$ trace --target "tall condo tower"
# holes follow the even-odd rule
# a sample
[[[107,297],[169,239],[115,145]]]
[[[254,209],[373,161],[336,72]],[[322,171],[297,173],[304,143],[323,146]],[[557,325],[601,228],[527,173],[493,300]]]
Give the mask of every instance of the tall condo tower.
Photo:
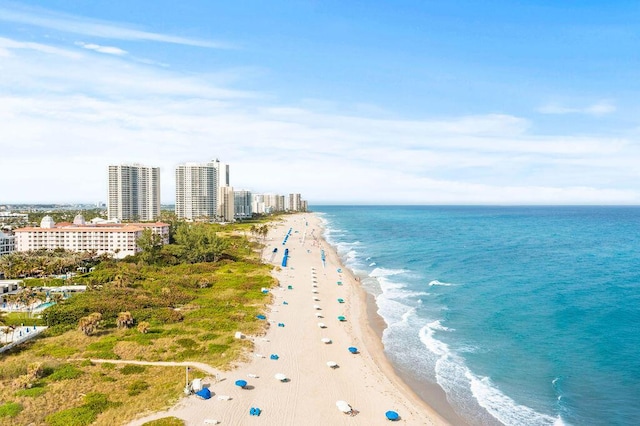
[[[215,161],[207,163],[187,163],[180,165],[176,168],[176,200],[175,211],[178,218],[190,220],[215,220],[217,215],[218,183],[218,171]]]
[[[128,221],[153,221],[160,217],[160,167],[150,167],[137,164],[129,165],[109,165],[108,174],[109,189],[107,210],[109,219],[118,219]]]

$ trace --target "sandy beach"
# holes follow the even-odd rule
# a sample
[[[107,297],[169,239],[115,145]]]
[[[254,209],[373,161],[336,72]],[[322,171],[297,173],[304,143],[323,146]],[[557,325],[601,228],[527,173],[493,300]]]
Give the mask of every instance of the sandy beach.
[[[285,216],[283,221],[271,223],[264,253],[264,260],[274,265],[273,274],[281,285],[272,289],[273,303],[265,313],[270,326],[265,336],[246,336],[255,343],[251,361],[239,365],[231,371],[220,371],[217,375],[203,380],[214,396],[207,401],[194,396],[182,398],[177,405],[166,411],[152,414],[128,423],[132,426],[162,417],[174,416],[185,420],[188,425],[218,424],[225,425],[257,424],[278,426],[287,425],[375,425],[388,423],[384,413],[389,410],[396,411],[401,417],[395,424],[420,425],[438,425],[448,423],[412,392],[396,375],[384,356],[380,339],[370,324],[365,294],[358,282],[341,264],[336,253],[322,238],[321,219],[310,213]],[[338,400],[346,401],[354,410],[355,415],[344,414],[335,406]],[[244,390],[234,384],[239,378],[248,382]],[[287,267],[281,266],[285,248],[289,255]],[[250,416],[250,410],[254,407],[261,408],[260,416]],[[287,381],[279,381],[274,376],[280,373],[287,377]],[[359,353],[351,354],[348,347],[356,347]],[[283,241],[290,228],[292,232],[283,246]],[[337,368],[329,368],[328,362],[336,362]],[[323,343],[322,338],[331,339],[331,343]],[[324,265],[321,254],[323,249],[325,254]]]

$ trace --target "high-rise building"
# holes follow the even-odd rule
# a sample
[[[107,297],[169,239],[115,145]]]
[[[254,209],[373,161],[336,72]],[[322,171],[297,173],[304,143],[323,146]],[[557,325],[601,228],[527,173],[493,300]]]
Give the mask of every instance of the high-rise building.
[[[246,219],[252,217],[252,199],[251,192],[246,190],[237,190],[233,192],[234,200],[234,219]]]
[[[188,163],[180,165],[176,168],[176,201],[175,210],[176,214],[179,219],[195,220],[215,220],[217,217],[218,170],[216,167],[216,163],[212,161],[208,163]]]
[[[160,217],[160,167],[149,167],[138,164],[132,165],[110,165],[108,169],[108,178],[109,188],[107,214],[109,219],[118,219],[126,221],[152,221]]]
[[[235,200],[233,187],[229,186],[223,186],[219,187],[218,198],[218,205],[219,207],[217,213],[218,219],[224,222],[231,222],[234,220],[235,208]]]
[[[293,193],[289,194],[289,199],[288,210],[291,211],[303,211],[302,208],[302,199],[301,194],[297,193]]]
[[[227,205],[223,205],[225,199],[228,197],[230,185],[230,178],[229,165],[221,162],[217,158],[211,162],[216,169],[217,185],[218,189],[217,196],[217,203],[216,207],[217,213],[217,219],[228,222],[233,220],[233,202],[231,202],[231,206]],[[232,214],[225,214],[225,208]],[[233,200],[233,195],[231,192],[231,200]]]

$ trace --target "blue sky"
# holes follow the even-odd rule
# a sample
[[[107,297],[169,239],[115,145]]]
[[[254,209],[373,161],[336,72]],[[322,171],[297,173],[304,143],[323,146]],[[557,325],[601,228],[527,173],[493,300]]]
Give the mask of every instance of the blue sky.
[[[174,202],[174,166],[186,161],[203,162],[216,158],[231,165],[231,185],[256,192],[301,193],[310,203],[503,204],[640,204],[640,114],[638,86],[640,65],[640,3],[628,1],[391,1],[132,1],[90,2],[84,1],[0,2],[0,166],[3,175],[0,203],[106,201],[106,166],[133,162],[162,167],[162,202]]]

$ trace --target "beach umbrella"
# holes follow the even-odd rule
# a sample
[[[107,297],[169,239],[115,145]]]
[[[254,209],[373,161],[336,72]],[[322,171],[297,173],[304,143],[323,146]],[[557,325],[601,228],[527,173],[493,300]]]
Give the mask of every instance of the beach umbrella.
[[[247,382],[244,380],[237,380],[235,383],[235,385],[241,388],[245,388],[247,386]]]
[[[399,419],[399,416],[397,412],[393,411],[390,410],[385,413],[385,415],[388,420],[395,421]]]
[[[318,305],[314,305],[313,308],[317,310],[321,310],[321,307]]]
[[[260,314],[255,317],[261,320],[265,320],[266,318],[266,316],[261,314]]]
[[[344,413],[351,413],[352,409],[350,405],[345,401],[340,400],[336,402],[336,405],[339,410]]]
[[[207,388],[203,388],[195,393],[195,394],[201,398],[206,400],[211,398],[211,393],[209,389]]]
[[[340,298],[339,298],[336,300],[340,303],[344,303],[344,299]]]
[[[317,313],[315,314],[317,318],[323,318],[323,315],[319,313]]]
[[[342,285],[343,284],[342,281],[337,281],[337,285]]]
[[[326,325],[324,323],[320,322],[316,325],[318,325],[318,327],[322,328],[326,328]]]
[[[279,358],[280,357],[276,354],[271,354],[270,357],[271,360],[278,360]]]
[[[326,344],[329,344],[333,341],[329,338],[322,338],[321,341]]]
[[[338,320],[342,322],[342,321],[346,321],[346,320],[345,316],[338,316]]]
[[[311,293],[318,294],[318,290],[315,289],[311,291],[313,292]]]
[[[313,283],[315,284],[312,284],[312,286],[313,288],[317,288],[317,284]]]
[[[286,375],[282,373],[276,373],[274,377],[278,380],[282,382],[284,382],[288,380]]]
[[[326,364],[327,366],[331,368],[335,368],[339,366],[338,365],[337,363],[332,361],[328,361]]]
[[[348,349],[350,353],[355,354],[359,353],[358,352],[358,349],[355,347],[349,347]]]
[[[314,302],[315,301],[319,301],[319,298],[317,297],[313,297]]]

